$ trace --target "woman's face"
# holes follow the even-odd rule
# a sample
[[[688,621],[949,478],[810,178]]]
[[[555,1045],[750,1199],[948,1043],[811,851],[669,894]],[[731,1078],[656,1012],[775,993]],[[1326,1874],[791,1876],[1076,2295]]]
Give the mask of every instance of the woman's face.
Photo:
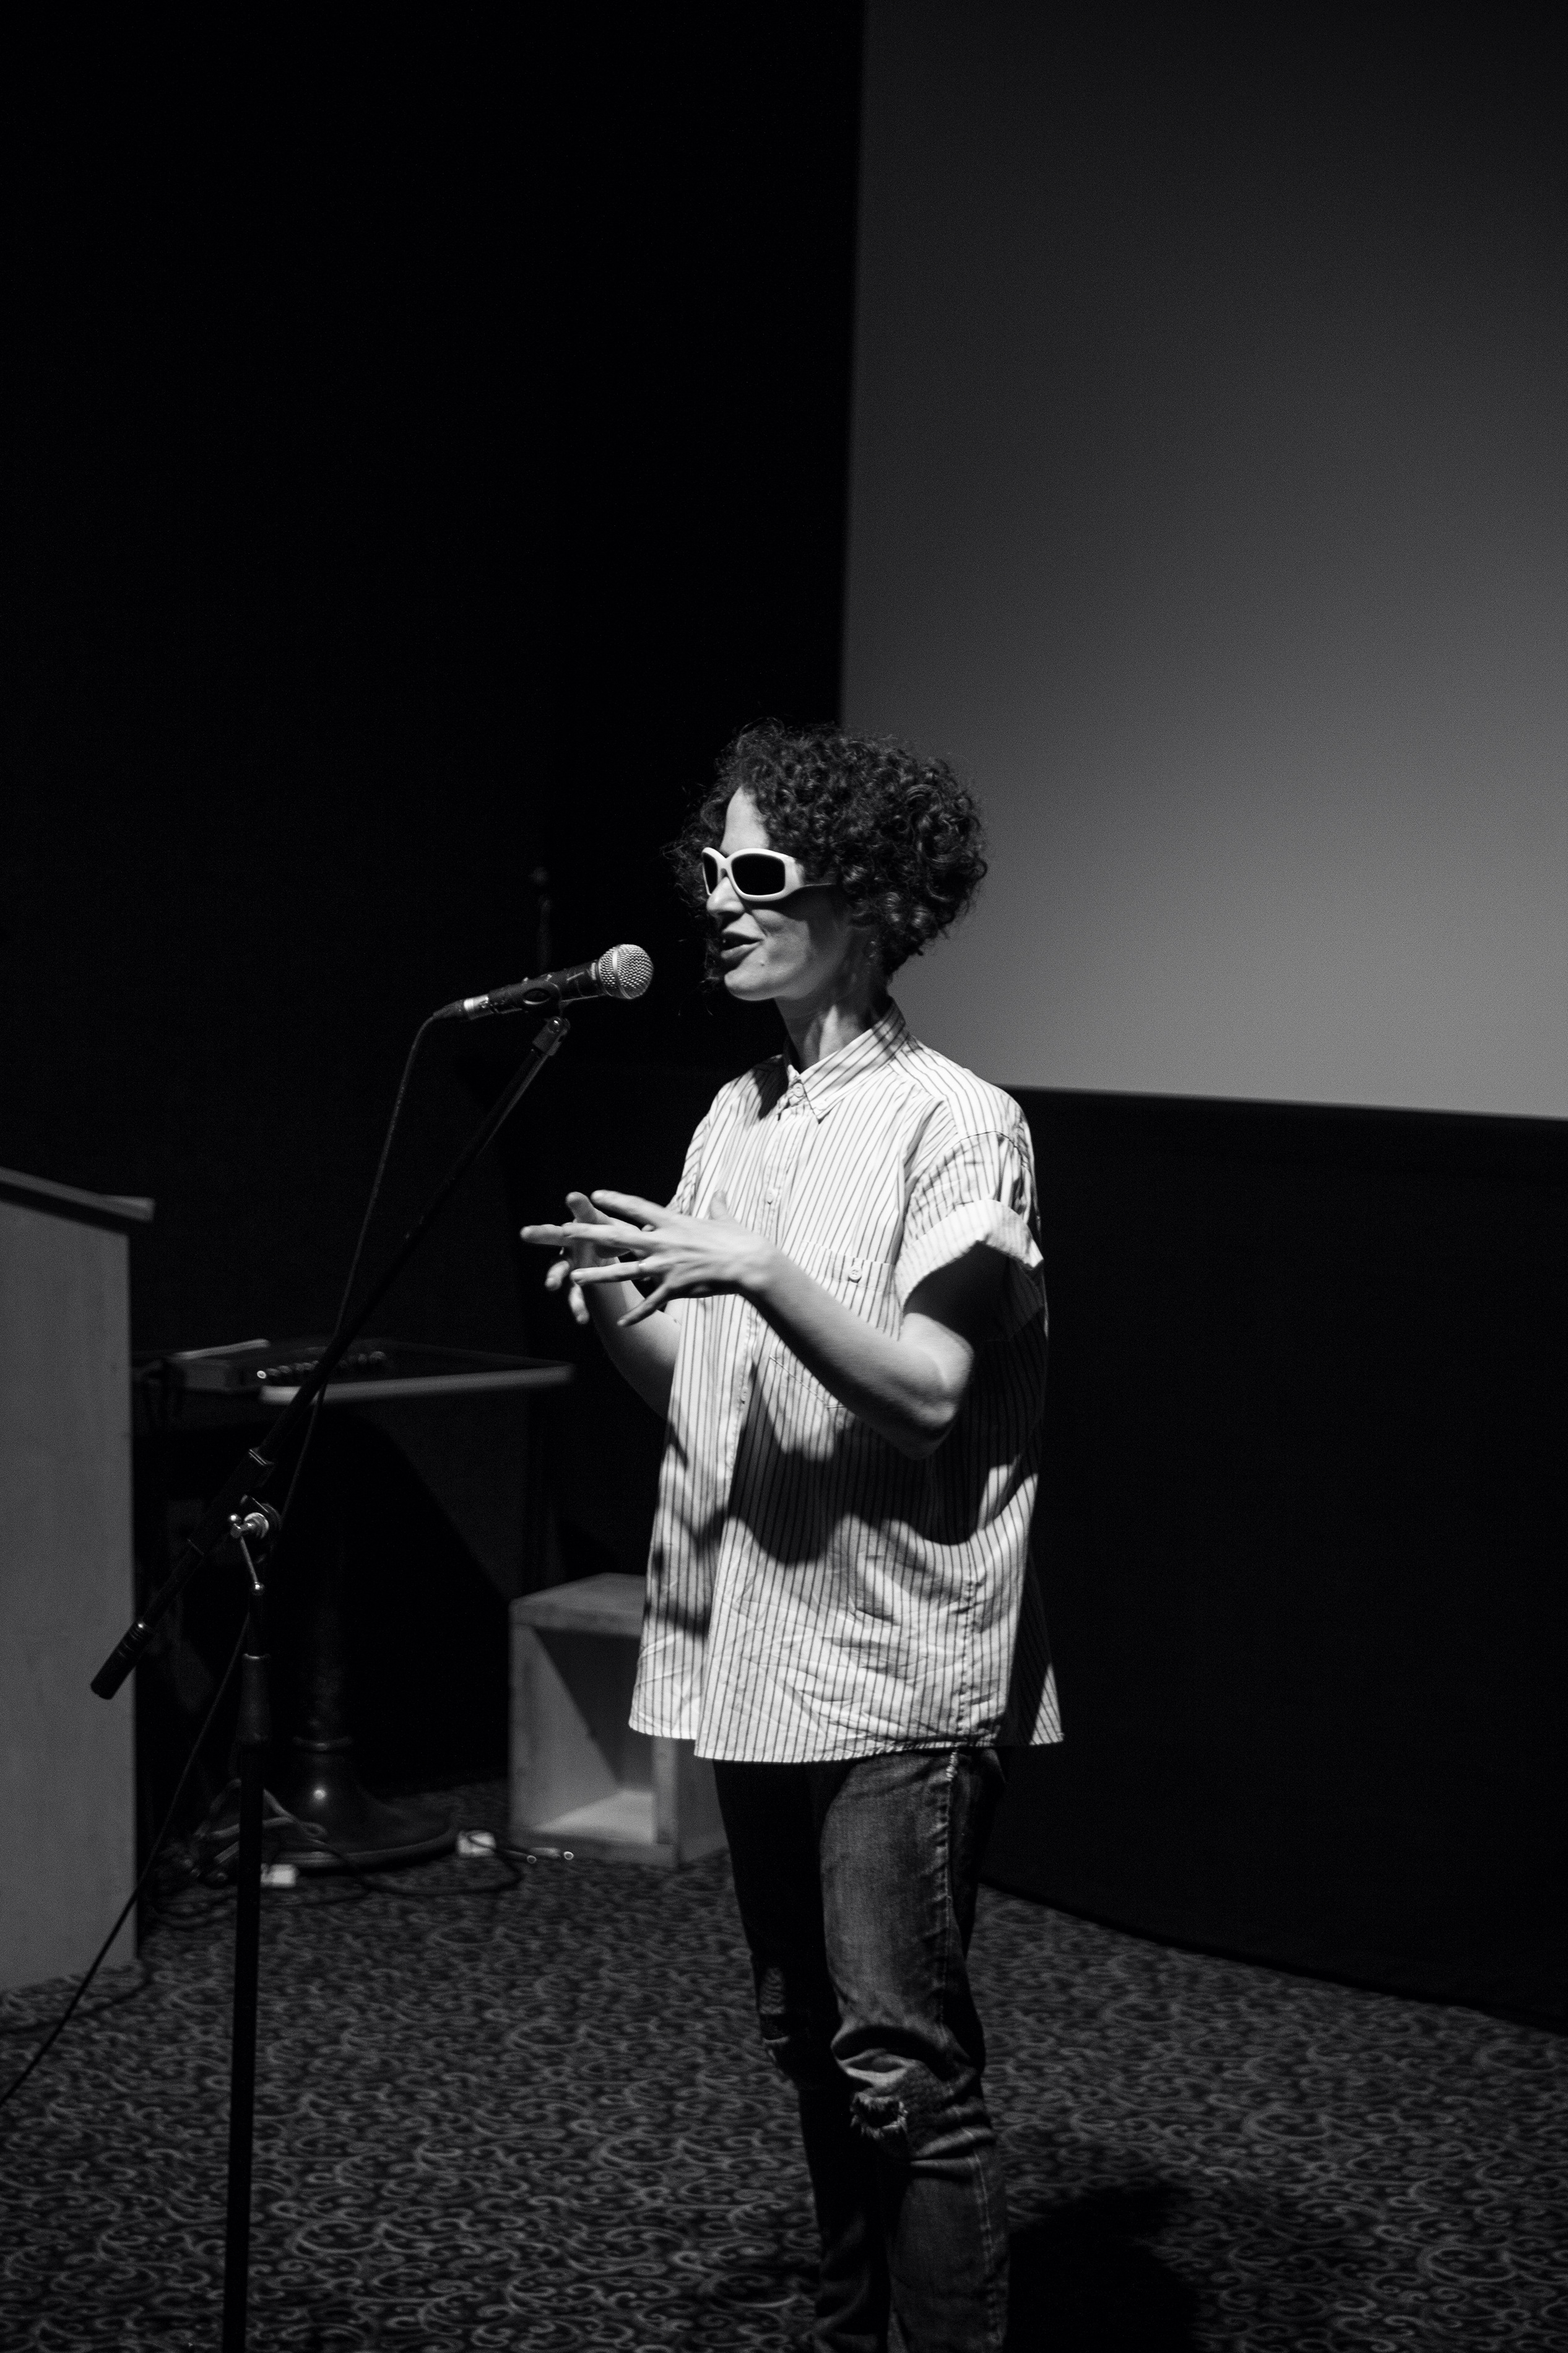
[[[705,902],[707,916],[719,933],[724,985],[731,995],[744,1001],[804,1006],[831,1002],[852,973],[861,967],[868,946],[865,930],[851,922],[841,888],[834,881],[809,884],[778,903],[752,904],[740,898],[725,875]],[[744,790],[737,790],[729,802],[721,848],[727,857],[745,849],[773,848],[764,823]]]

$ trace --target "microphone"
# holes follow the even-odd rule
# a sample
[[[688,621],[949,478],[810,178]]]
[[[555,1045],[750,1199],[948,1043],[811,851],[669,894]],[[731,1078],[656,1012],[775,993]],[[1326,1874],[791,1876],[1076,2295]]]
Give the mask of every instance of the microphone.
[[[554,970],[488,993],[455,1001],[439,1009],[436,1018],[462,1018],[469,1019],[522,1009],[545,1009],[566,1001],[605,996],[625,1000],[639,997],[648,989],[653,976],[653,962],[642,947],[630,944],[615,946],[592,962]]]

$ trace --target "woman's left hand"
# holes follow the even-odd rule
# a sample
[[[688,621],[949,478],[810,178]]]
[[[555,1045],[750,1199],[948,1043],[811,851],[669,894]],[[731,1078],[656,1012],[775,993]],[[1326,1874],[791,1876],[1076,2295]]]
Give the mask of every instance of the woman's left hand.
[[[760,1281],[772,1248],[762,1235],[732,1219],[723,1193],[714,1194],[706,1218],[685,1216],[642,1198],[596,1189],[591,1200],[613,1223],[586,1229],[572,1223],[559,1229],[563,1246],[588,1240],[617,1249],[617,1262],[574,1267],[569,1278],[573,1284],[585,1286],[633,1280],[656,1286],[618,1321],[623,1327],[641,1322],[672,1300],[750,1290]]]

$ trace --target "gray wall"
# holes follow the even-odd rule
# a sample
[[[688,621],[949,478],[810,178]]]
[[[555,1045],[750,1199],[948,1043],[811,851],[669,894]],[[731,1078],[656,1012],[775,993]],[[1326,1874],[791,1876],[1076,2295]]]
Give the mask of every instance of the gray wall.
[[[1546,69],[1490,17],[1484,55],[1380,38],[1376,21],[1291,34],[1290,52],[1104,26],[1076,49],[1037,6],[871,0],[868,32],[845,702],[849,725],[901,733],[957,758],[987,805],[995,858],[981,908],[952,942],[902,976],[898,994],[923,1035],[1005,1083],[1568,1114],[1568,355],[1561,150]]]

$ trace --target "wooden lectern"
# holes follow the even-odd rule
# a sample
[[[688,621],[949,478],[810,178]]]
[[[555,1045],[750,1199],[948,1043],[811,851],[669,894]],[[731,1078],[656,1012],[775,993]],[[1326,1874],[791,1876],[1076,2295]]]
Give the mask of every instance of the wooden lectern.
[[[128,1230],[153,1216],[151,1200],[99,1194],[0,1170],[0,1989],[78,1974],[89,1965],[135,1882],[135,1826],[132,1694],[129,1685],[108,1704],[91,1694],[88,1681],[134,1614],[131,1505],[131,1427]],[[132,1958],[135,1926],[129,1920],[109,1962]]]

